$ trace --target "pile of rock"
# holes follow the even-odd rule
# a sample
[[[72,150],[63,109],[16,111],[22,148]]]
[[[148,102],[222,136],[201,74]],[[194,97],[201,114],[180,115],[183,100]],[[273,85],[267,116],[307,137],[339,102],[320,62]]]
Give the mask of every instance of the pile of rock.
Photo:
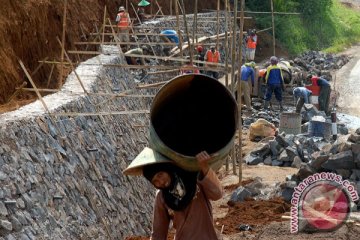
[[[325,172],[331,172],[342,176],[343,180],[347,179],[357,190],[360,195],[360,128],[358,128],[355,133],[345,136],[340,137],[338,140],[331,144],[329,143],[322,146],[319,150],[309,154],[309,158],[307,162],[301,162],[298,173],[288,177],[286,182],[282,184],[283,190],[283,195],[286,200],[290,200],[294,187],[307,177],[316,173]]]
[[[351,59],[345,55],[338,55],[326,53],[315,51],[310,51],[304,53],[297,57],[293,61],[294,63],[292,67],[293,76],[295,77],[294,81],[299,82],[307,76],[303,74],[310,73],[315,74],[324,78],[331,82],[332,79],[331,70],[339,69],[347,63]]]

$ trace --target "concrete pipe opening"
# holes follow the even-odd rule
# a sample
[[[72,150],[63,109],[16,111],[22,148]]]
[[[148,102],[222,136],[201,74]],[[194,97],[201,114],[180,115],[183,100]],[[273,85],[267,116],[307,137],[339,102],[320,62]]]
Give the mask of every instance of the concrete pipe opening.
[[[198,169],[197,162],[194,156],[198,153],[205,150],[210,154],[213,154],[212,167],[217,169],[222,163],[221,159],[224,159],[232,148],[238,121],[237,106],[236,101],[228,90],[218,81],[205,75],[197,75],[190,74],[176,77],[162,87],[155,97],[151,107],[150,120],[151,120],[150,135],[150,144],[156,150],[175,161],[179,165],[185,169],[194,171]]]

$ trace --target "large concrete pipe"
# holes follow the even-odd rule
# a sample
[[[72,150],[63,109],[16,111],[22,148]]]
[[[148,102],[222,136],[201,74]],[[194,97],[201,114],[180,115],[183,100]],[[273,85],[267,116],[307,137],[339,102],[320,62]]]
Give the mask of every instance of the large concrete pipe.
[[[229,91],[219,81],[205,75],[197,74],[180,75],[170,81],[159,90],[152,103],[150,115],[150,143],[151,147],[174,161],[181,167],[190,171],[194,171],[199,170],[195,155],[204,150],[214,156],[210,164],[213,169],[217,169],[222,165],[223,159],[227,156],[233,145],[238,122],[237,105],[235,100]]]

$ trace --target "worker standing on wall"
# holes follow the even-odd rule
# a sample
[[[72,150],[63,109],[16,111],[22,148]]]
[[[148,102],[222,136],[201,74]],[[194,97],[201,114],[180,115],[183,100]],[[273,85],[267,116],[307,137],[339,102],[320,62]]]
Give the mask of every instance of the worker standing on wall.
[[[206,62],[206,66],[209,68],[215,69],[218,67],[214,64],[220,63],[221,59],[219,51],[216,50],[216,46],[217,45],[213,44],[210,46],[210,50],[207,51],[205,55],[204,59]],[[208,70],[207,73],[207,75],[216,79],[218,79],[219,75],[219,72],[217,71]]]
[[[246,38],[246,57],[247,61],[254,61],[256,48],[257,44],[257,38],[256,31],[255,29],[251,29],[247,37]]]
[[[140,24],[144,22],[145,22],[146,19],[145,14],[145,7],[150,5],[150,2],[149,2],[145,0],[141,0],[138,4],[137,14],[140,20]]]
[[[129,42],[129,32],[130,28],[131,20],[129,16],[129,12],[128,14],[123,6],[120,6],[116,17],[116,21],[118,28],[118,38],[120,42]],[[128,50],[128,44],[125,44],[126,50]]]

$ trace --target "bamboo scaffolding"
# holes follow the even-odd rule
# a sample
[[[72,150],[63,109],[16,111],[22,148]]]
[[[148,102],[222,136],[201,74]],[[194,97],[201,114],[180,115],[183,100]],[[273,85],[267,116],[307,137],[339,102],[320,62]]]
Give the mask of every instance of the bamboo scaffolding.
[[[119,115],[124,115],[143,114],[148,114],[151,112],[148,110],[138,110],[136,111],[120,111],[102,112],[82,112],[84,113],[72,112],[54,113],[51,115],[56,116],[66,116],[70,117],[89,116],[100,116]]]
[[[274,12],[274,14],[283,15],[302,15],[302,13],[292,12]],[[244,11],[244,13],[257,14],[272,14],[272,12],[265,12],[249,11]],[[210,12],[214,12],[217,10],[209,9],[202,9]],[[235,11],[230,11],[228,12],[232,13]],[[239,13],[242,11],[236,11]],[[247,17],[244,17],[244,19],[247,19]]]
[[[102,92],[90,93],[90,92],[86,95],[93,96],[103,96],[120,97],[139,98],[151,98],[155,97],[155,95],[139,94],[134,94],[114,93],[100,93]],[[26,88],[20,87],[15,89],[20,90],[32,92],[37,92],[35,91],[50,93],[56,93],[61,91],[70,95],[84,95],[84,92],[80,92],[66,91],[59,89],[42,89]]]
[[[83,84],[79,76],[76,71],[76,70],[71,61],[71,60],[68,55],[66,51],[64,51],[65,57],[66,55],[67,60],[70,64],[70,66],[76,77],[80,84],[82,88],[85,93],[88,93]],[[62,43],[58,37],[56,38],[58,42],[61,46],[63,48],[65,47],[62,44]]]

